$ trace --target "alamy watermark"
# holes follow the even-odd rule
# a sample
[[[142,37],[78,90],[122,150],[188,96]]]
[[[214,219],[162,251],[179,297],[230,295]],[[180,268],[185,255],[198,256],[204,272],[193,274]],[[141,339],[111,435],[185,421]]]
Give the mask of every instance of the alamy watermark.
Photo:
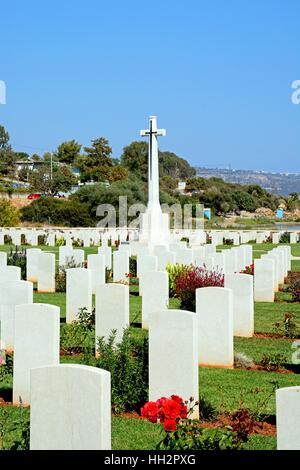
[[[291,85],[291,88],[295,90],[292,94],[291,96],[291,100],[293,104],[298,105],[300,104],[300,80],[294,80]]]
[[[6,85],[4,81],[2,80],[0,80],[0,105],[5,105],[6,103]]]
[[[148,207],[140,203],[136,203],[128,206],[127,196],[120,196],[117,207],[111,204],[102,204],[97,207],[96,216],[102,219],[97,222],[97,227],[119,228],[140,229],[141,227],[142,219],[141,214],[146,213]],[[161,204],[161,209],[163,214],[169,214],[170,229],[178,231],[183,230],[203,230],[204,226],[204,208],[203,204],[185,204],[182,206],[178,203],[173,204]]]

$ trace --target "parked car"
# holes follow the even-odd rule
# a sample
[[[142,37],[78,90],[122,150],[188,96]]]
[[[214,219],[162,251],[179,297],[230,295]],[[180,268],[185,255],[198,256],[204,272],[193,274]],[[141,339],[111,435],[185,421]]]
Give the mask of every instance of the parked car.
[[[41,198],[41,194],[37,193],[31,193],[33,194],[29,194],[27,197],[28,200],[34,200],[39,199]]]

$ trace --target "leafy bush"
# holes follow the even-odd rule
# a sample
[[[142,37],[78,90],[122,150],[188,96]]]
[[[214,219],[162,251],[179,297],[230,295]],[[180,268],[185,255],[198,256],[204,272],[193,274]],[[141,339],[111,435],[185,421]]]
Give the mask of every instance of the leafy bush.
[[[7,257],[7,265],[20,267],[21,269],[21,278],[22,280],[26,280],[26,269],[27,263],[26,252],[22,247],[22,251],[18,251],[18,246],[17,248],[16,246],[14,251],[11,249]]]
[[[107,341],[103,338],[98,338],[98,349],[99,357],[97,361],[97,366],[103,369],[107,370],[111,373],[112,409],[117,413],[125,411],[139,411],[142,405],[146,401],[148,394],[148,342],[146,338],[142,342],[136,343],[128,328],[124,332],[122,340],[119,344],[116,344],[116,331],[113,331]]]
[[[233,244],[233,240],[228,238],[223,238],[223,245],[232,246]]]
[[[95,336],[95,311],[90,312],[85,308],[80,308],[78,314],[78,320],[74,321],[70,324],[64,324],[61,328],[61,347],[65,353],[72,355],[73,354],[84,353],[83,362],[85,364],[94,364]]]
[[[13,227],[19,225],[20,219],[20,217],[19,210],[13,206],[9,200],[7,200],[0,198],[0,226],[3,227]]]
[[[295,303],[296,302],[300,302],[300,277],[296,276],[291,280],[290,284],[290,288],[292,296],[291,297],[291,301]]]
[[[290,234],[288,232],[285,232],[280,236],[279,243],[290,243]]]
[[[9,412],[7,407],[0,407],[0,450],[29,450],[30,444],[30,424],[29,415],[28,411],[23,409],[22,401],[20,403],[20,415],[19,419],[15,419],[11,420]]]
[[[65,244],[65,240],[62,236],[61,238],[56,238],[55,245],[56,246],[61,247],[59,246],[64,246]]]
[[[174,297],[176,292],[176,281],[179,277],[185,273],[190,271],[192,268],[191,266],[183,265],[177,263],[177,264],[173,265],[169,263],[168,263],[166,267],[166,271],[168,272],[169,276],[169,293],[170,297]]]
[[[29,205],[21,209],[21,215],[22,221],[36,222],[41,223],[51,223],[57,225],[61,225],[74,227],[79,226],[83,227],[92,225],[92,220],[91,219],[88,205],[81,202],[75,199],[62,199],[51,197],[44,197],[34,201]]]
[[[200,395],[199,400],[199,416],[200,420],[205,421],[213,421],[217,416],[217,411],[215,406],[207,399],[204,396]]]
[[[295,316],[293,314],[289,313],[285,313],[282,322],[277,322],[274,324],[275,330],[276,332],[281,333],[286,337],[291,339],[296,338],[299,336],[299,331],[298,326],[295,322],[294,320]]]
[[[129,272],[133,277],[137,277],[137,261],[136,257],[130,257],[129,262]]]
[[[224,287],[224,275],[217,271],[210,271],[203,267],[197,267],[191,266],[190,268],[181,274],[177,277],[175,282],[176,286],[175,290],[176,296],[180,299],[181,303],[181,308],[190,311],[195,312],[196,308],[195,301],[195,292],[198,288],[214,286],[215,287]]]
[[[13,354],[11,353],[6,353],[4,352],[0,357],[0,382],[6,382],[12,380],[13,370]]]
[[[260,365],[266,369],[268,371],[278,371],[279,368],[283,367],[287,363],[287,359],[284,355],[279,353],[276,353],[272,355],[264,355],[260,361]]]

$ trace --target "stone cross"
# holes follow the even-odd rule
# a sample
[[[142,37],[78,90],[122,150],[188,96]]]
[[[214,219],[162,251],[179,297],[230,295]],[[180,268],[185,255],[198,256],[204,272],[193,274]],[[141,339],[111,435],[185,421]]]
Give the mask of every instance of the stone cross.
[[[157,129],[157,120],[156,116],[149,116],[149,129],[140,131],[141,136],[149,137],[149,150],[148,177],[148,210],[151,210],[153,206],[160,206],[159,199],[159,175],[158,154],[158,150],[157,137],[166,135],[166,129]]]

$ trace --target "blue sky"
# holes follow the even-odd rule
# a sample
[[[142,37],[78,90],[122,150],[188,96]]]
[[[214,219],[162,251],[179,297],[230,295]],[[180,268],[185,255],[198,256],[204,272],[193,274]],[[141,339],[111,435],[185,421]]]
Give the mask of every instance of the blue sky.
[[[106,136],[113,147],[114,156],[119,157],[124,146],[139,138],[139,130],[146,127],[148,115],[157,114],[159,126],[167,128],[167,137],[160,138],[160,149],[173,151],[187,159],[195,166],[214,166],[277,171],[300,172],[300,107],[291,103],[291,82],[300,78],[299,31],[300,4],[299,0],[187,0],[183,1],[168,0],[136,1],[69,0],[33,1],[14,0],[1,5],[0,18],[1,57],[0,64],[0,79],[7,83],[7,105],[0,105],[0,121],[10,133],[13,146],[16,150],[41,153],[55,149],[62,141],[74,138],[86,146],[93,137]]]

